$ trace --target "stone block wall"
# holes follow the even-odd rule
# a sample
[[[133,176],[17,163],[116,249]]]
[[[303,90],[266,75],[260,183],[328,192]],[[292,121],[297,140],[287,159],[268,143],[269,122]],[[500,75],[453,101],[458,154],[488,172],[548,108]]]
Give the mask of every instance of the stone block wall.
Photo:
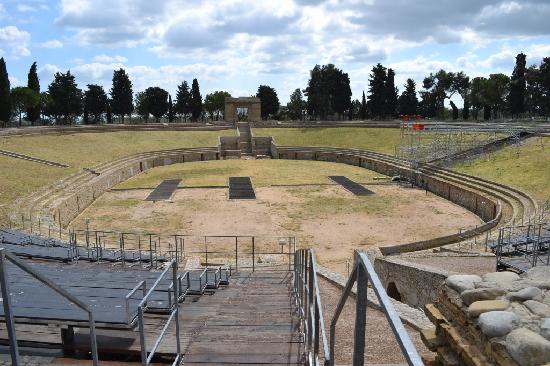
[[[435,330],[423,331],[423,340],[427,347],[437,353],[436,362],[441,365],[478,365],[527,366],[548,365],[550,361],[550,267],[543,266],[534,268],[520,276],[511,272],[488,273],[480,277],[473,275],[455,275],[448,277],[435,302],[426,306],[426,314],[435,326]]]
[[[55,201],[51,206],[52,207],[51,216],[54,222],[62,226],[66,226],[97,198],[106,191],[124,181],[145,170],[157,167],[179,163],[198,161],[218,160],[220,155],[216,148],[206,148],[200,151],[194,150],[173,152],[169,151],[150,154],[138,154],[135,159],[130,159],[116,165],[112,168],[105,169],[105,171],[81,184],[77,187],[69,194],[65,194]]]
[[[253,138],[252,136],[252,149],[253,155],[266,155],[270,156],[271,155],[271,151],[272,137],[258,137],[254,136]]]
[[[418,185],[437,195],[461,206],[472,212],[481,218],[486,223],[475,230],[469,230],[461,233],[457,233],[431,240],[423,241],[402,245],[388,246],[381,249],[384,255],[395,254],[403,252],[428,249],[455,242],[475,235],[495,227],[500,220],[502,214],[498,202],[478,192],[480,188],[471,184],[463,183],[456,183],[422,173],[417,173],[415,180]],[[368,151],[363,152],[359,150],[328,148],[286,147],[278,147],[275,157],[282,159],[305,160],[314,160],[336,162],[362,167],[389,176],[397,175],[410,177],[412,173],[408,168],[394,164],[391,160],[387,160],[375,154],[371,155]]]
[[[399,294],[398,300],[416,308],[423,308],[425,304],[431,303],[436,300],[438,294],[446,279],[452,272],[412,263],[407,261],[389,257],[377,257],[374,261],[374,267],[383,285],[390,296]]]

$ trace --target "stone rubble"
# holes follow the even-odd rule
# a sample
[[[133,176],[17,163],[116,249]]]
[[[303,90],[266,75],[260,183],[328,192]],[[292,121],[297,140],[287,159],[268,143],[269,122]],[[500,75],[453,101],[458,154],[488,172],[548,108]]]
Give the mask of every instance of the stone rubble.
[[[482,276],[462,275],[453,275],[448,277],[436,302],[426,305],[426,314],[432,323],[436,326],[435,330],[423,332],[423,340],[430,350],[437,352],[436,365],[501,365],[510,366],[514,365],[527,366],[550,365],[550,266],[535,267],[522,275],[510,272],[489,273]]]

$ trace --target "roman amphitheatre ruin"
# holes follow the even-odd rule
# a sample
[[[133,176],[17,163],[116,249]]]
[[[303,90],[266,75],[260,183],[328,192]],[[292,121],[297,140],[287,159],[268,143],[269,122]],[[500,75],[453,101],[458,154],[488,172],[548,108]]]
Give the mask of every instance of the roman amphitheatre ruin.
[[[34,362],[74,364],[125,363],[160,364],[351,364],[534,365],[550,362],[550,270],[549,184],[549,126],[540,124],[458,124],[416,121],[292,123],[270,124],[260,121],[257,98],[228,100],[229,116],[247,105],[255,117],[244,123],[232,119],[210,127],[191,124],[75,127],[45,127],[0,130],[1,195],[2,286],[4,302],[0,336],[9,357],[20,357],[24,348]]]

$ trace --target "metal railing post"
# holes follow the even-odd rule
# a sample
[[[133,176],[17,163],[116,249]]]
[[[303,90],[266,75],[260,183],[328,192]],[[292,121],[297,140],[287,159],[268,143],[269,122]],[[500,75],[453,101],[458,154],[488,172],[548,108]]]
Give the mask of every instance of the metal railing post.
[[[255,238],[253,235],[252,240],[252,270],[254,273],[255,269]]]
[[[237,273],[238,269],[238,237],[235,237],[235,270]]]
[[[12,312],[11,301],[9,286],[6,273],[6,265],[7,263],[4,252],[4,248],[0,248],[0,279],[1,291],[3,300],[3,304],[6,326],[8,334],[8,338],[9,342],[12,365],[19,365],[19,353],[16,335],[15,325]]]
[[[364,366],[364,361],[365,336],[366,324],[367,300],[367,288],[368,282],[366,273],[362,266],[358,266],[357,281],[356,311],[354,334],[353,366]]]
[[[173,282],[175,305],[175,318],[176,338],[176,342],[177,358],[181,355],[180,333],[179,314],[179,307],[178,303],[179,299],[179,288],[177,278],[177,274],[178,266],[177,261],[173,265]]]

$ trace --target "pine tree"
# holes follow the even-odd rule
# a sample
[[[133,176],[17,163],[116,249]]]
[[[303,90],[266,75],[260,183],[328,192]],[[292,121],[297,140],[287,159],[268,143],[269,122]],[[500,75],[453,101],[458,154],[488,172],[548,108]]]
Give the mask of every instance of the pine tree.
[[[277,94],[275,89],[269,86],[265,85],[260,85],[257,91],[256,97],[261,98],[261,115],[262,119],[266,120],[270,116],[276,115],[279,110],[280,104]]]
[[[510,107],[510,111],[512,115],[517,117],[521,114],[525,112],[525,101],[526,81],[525,77],[526,67],[526,54],[521,53],[516,56],[516,64],[511,78],[510,97],[509,95]]]
[[[132,83],[129,78],[124,69],[114,70],[112,81],[113,85],[110,91],[112,113],[119,116],[124,124],[124,116],[127,115],[131,116],[132,111],[134,110],[133,101],[133,96]]]
[[[379,63],[372,69],[369,81],[369,89],[368,104],[371,114],[373,118],[385,118],[386,104],[386,83],[387,75],[386,68]]]
[[[84,109],[86,114],[86,118],[90,123],[90,116],[91,118],[91,122],[96,123],[101,123],[104,114],[107,113],[108,105],[108,99],[103,87],[98,85],[90,84],[84,94]]]
[[[146,104],[148,107],[148,112],[152,114],[156,118],[156,122],[159,122],[161,117],[165,115],[168,111],[169,107],[168,102],[168,92],[160,87],[150,87],[145,90],[145,96],[147,100]]]
[[[40,86],[39,79],[37,73],[37,65],[35,61],[31,66],[28,75],[28,88],[29,88],[39,95],[40,93]],[[32,126],[40,117],[40,107],[38,104],[34,107],[31,107],[26,110],[26,119],[32,123]]]
[[[387,70],[387,74],[385,86],[385,92],[386,96],[385,103],[385,114],[391,118],[392,118],[396,115],[398,96],[398,91],[395,85],[395,71],[391,68]]]
[[[365,120],[367,117],[367,104],[364,90],[362,94],[362,99],[359,114],[361,120]]]
[[[10,94],[10,83],[4,58],[0,58],[0,121],[2,124],[2,128],[8,125],[12,116]]]
[[[22,124],[22,113],[30,108],[36,108],[39,104],[40,99],[40,95],[33,90],[27,87],[16,87],[11,90],[10,97],[12,105],[19,117],[19,128]]]
[[[201,117],[202,113],[202,97],[200,93],[199,85],[197,79],[195,78],[192,83],[191,91],[191,95],[190,110],[193,122],[194,121],[196,121]]]
[[[307,112],[314,117],[318,116],[323,120],[337,112],[341,116],[351,107],[351,91],[349,83],[349,75],[331,64],[321,66],[317,65],[310,71],[310,79],[304,93],[307,97]]]

